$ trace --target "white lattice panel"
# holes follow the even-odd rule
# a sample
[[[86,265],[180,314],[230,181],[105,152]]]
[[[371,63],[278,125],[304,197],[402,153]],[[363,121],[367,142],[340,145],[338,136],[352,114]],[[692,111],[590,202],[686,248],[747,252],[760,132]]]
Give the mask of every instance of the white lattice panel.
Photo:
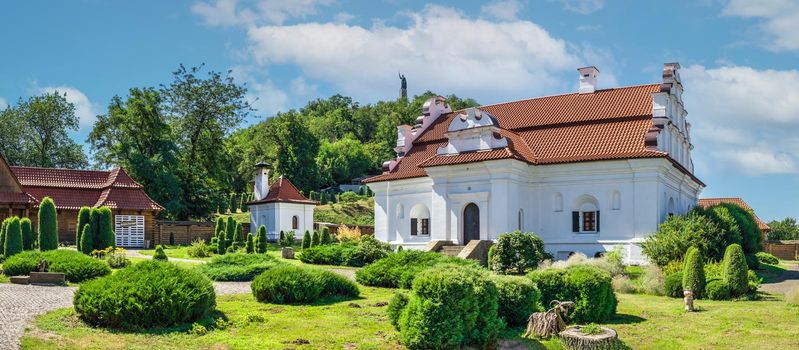
[[[144,240],[145,236],[144,232],[145,226],[145,221],[144,216],[136,215],[115,215],[115,222],[116,245],[122,247],[144,247]]]

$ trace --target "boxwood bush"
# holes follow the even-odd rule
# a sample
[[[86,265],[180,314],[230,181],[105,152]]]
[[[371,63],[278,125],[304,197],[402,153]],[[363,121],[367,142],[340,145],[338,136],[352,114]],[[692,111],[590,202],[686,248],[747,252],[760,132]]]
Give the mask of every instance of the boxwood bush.
[[[722,280],[715,279],[707,283],[706,288],[705,295],[707,299],[714,300],[727,300],[731,297],[729,284]]]
[[[769,253],[763,252],[757,252],[756,256],[760,263],[768,264],[773,265],[778,265],[779,263],[779,259],[775,256]]]
[[[278,304],[311,303],[325,297],[356,297],[360,294],[356,285],[342,276],[337,275],[333,272],[285,264],[271,269],[261,274],[254,279],[251,285],[252,293],[258,301]]]
[[[551,258],[544,249],[544,244],[543,240],[533,233],[524,233],[518,230],[514,232],[501,234],[493,248],[488,264],[494,272],[502,274],[516,274],[523,275],[529,270],[535,269],[541,261],[547,258]]]
[[[65,250],[61,249],[44,252],[34,251],[27,251],[13,256],[7,259],[3,264],[4,274],[9,276],[22,275],[29,275],[31,271],[36,271],[38,266],[39,261],[43,259],[47,261],[49,266],[48,271],[64,273],[67,281],[77,283],[90,279],[107,275],[111,273],[111,269],[105,261],[90,257],[73,250]]]
[[[573,312],[568,316],[571,321],[581,323],[601,322],[605,321],[615,314],[618,301],[613,291],[611,276],[608,272],[597,267],[589,265],[574,265],[562,269],[558,268],[552,268],[530,272],[529,276],[536,284],[542,295],[541,299],[544,306],[549,305],[553,300],[572,301],[576,304]]]
[[[214,309],[216,304],[213,286],[210,280],[198,272],[182,268],[170,263],[155,261],[145,261],[120,270],[113,275],[88,282],[80,286],[75,294],[73,302],[76,311],[80,317],[91,325],[114,328],[129,329],[164,327],[193,322]]]
[[[281,264],[271,256],[264,254],[231,253],[223,255],[217,255],[211,258],[208,263],[196,267],[199,271],[215,281],[250,281],[263,272]]]
[[[695,298],[702,298],[704,295],[706,280],[704,272],[704,259],[700,250],[694,247],[691,247],[686,254],[685,259],[685,264],[683,270],[683,278],[682,285],[685,290],[689,290],[693,292]]]
[[[540,304],[541,293],[535,285],[530,279],[519,276],[504,276],[498,275],[491,278],[496,286],[498,294],[498,313],[500,318],[504,321],[506,325],[513,327],[523,326],[527,321],[529,316],[533,313],[541,310],[541,302]]]
[[[455,257],[446,256],[439,253],[408,250],[399,251],[364,267],[356,272],[356,280],[361,284],[369,286],[409,289],[415,277],[421,272],[431,267],[442,264],[450,264],[466,266],[477,266],[477,262],[473,260],[468,260]]]
[[[683,297],[683,289],[682,284],[683,276],[682,272],[677,272],[667,276],[664,283],[665,294],[670,297],[681,298]]]

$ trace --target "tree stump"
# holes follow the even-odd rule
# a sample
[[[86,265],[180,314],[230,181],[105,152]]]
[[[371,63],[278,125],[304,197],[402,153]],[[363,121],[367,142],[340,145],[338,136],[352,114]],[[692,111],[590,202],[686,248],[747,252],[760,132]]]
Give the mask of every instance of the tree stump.
[[[563,346],[568,349],[573,350],[594,350],[617,349],[620,345],[616,331],[607,327],[601,326],[602,333],[598,334],[586,334],[582,333],[582,326],[573,326],[559,333],[559,337]]]
[[[293,248],[289,247],[283,247],[281,251],[281,254],[282,258],[287,259],[294,259],[295,257],[295,253]]]

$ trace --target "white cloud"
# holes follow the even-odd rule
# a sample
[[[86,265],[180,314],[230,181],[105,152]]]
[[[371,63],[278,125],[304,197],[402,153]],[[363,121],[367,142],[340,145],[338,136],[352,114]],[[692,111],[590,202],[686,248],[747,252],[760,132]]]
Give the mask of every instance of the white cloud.
[[[0,98],[0,109],[4,109],[9,106],[9,105],[5,99],[1,97]]]
[[[341,13],[337,13],[334,17],[334,22],[337,23],[346,23],[350,21],[355,18],[355,16],[349,13],[345,12],[339,12]]]
[[[681,73],[686,91],[684,97],[689,114],[689,120],[693,125],[693,140],[699,150],[693,156],[705,158],[700,161],[713,171],[744,172],[751,175],[788,173],[799,173],[799,139],[794,132],[799,126],[799,87],[795,83],[799,78],[799,70],[760,70],[743,66],[730,66],[711,68],[696,65],[684,69]]]
[[[758,18],[763,20],[759,27],[766,35],[768,43],[766,46],[770,49],[777,51],[788,50],[799,50],[799,1],[791,0],[731,0],[723,10],[723,15],[747,18]]]
[[[317,7],[329,5],[334,1],[330,0],[253,0],[249,1],[231,0],[216,0],[210,2],[202,1],[196,2],[192,7],[192,11],[204,18],[206,24],[217,26],[250,26],[262,24],[281,24],[290,19],[304,17],[317,14]]]
[[[269,25],[250,28],[248,32],[251,53],[258,64],[292,64],[298,66],[305,77],[332,83],[341,93],[351,95],[360,100],[371,100],[392,96],[398,85],[396,75],[399,70],[407,75],[411,94],[429,90],[483,98],[507,100],[516,97],[528,97],[543,92],[551,92],[556,85],[562,91],[563,83],[556,75],[573,70],[581,64],[578,57],[563,40],[552,37],[546,30],[533,22],[521,20],[496,23],[486,20],[469,18],[457,10],[428,4],[420,13],[409,13],[410,23],[406,26],[392,26],[377,24],[367,27],[337,23],[306,23],[284,26]]]
[[[523,4],[516,0],[500,0],[481,6],[481,12],[489,16],[500,20],[509,21],[513,21],[517,19],[518,13],[523,9]]]
[[[92,127],[101,108],[96,104],[90,101],[88,97],[81,91],[75,88],[67,86],[48,86],[39,89],[41,93],[48,93],[57,92],[60,94],[66,94],[65,99],[75,106],[75,114],[79,119],[79,128],[83,129]]]
[[[563,5],[564,9],[581,14],[586,15],[597,11],[604,7],[606,1],[602,0],[557,0]]]
[[[289,96],[274,84],[272,80],[264,76],[263,72],[253,67],[243,66],[231,67],[231,76],[238,82],[247,84],[247,94],[246,98],[256,110],[255,115],[262,117],[269,117],[274,116],[277,112],[286,110],[289,106]]]

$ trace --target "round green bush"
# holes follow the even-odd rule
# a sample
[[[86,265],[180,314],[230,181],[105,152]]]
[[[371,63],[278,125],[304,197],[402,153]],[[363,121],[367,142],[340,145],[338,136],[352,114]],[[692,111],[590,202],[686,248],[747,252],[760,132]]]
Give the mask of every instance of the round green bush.
[[[208,262],[197,267],[199,271],[215,281],[250,281],[263,272],[276,266],[280,263],[274,258],[265,254],[229,253],[231,254],[217,255],[211,258]]]
[[[518,276],[504,276],[498,275],[491,278],[496,286],[498,294],[498,307],[499,317],[504,320],[507,325],[513,327],[523,326],[527,321],[529,316],[533,313],[541,310],[541,306],[540,302],[541,294],[535,285],[529,278]]]
[[[726,248],[723,264],[723,280],[728,286],[731,295],[735,297],[745,294],[748,290],[748,279],[747,274],[748,270],[742,247],[737,244],[732,244]]]
[[[704,260],[700,251],[696,247],[691,247],[686,254],[685,264],[683,270],[683,278],[682,285],[685,290],[691,290],[696,298],[702,298],[704,295],[706,280],[704,272]]]
[[[544,243],[542,239],[533,233],[524,233],[518,230],[514,232],[501,234],[493,247],[495,247],[493,253],[489,262],[489,266],[494,272],[502,274],[524,274],[526,271],[535,269],[541,261],[542,261],[548,256],[544,249]]]
[[[258,301],[278,304],[311,303],[325,297],[356,297],[359,293],[356,285],[342,276],[335,275],[333,272],[313,269],[286,264],[272,268],[256,277],[251,284],[252,293]]]
[[[421,272],[431,267],[442,264],[450,264],[466,266],[477,266],[476,261],[452,257],[433,252],[425,252],[410,250],[404,250],[397,252],[364,267],[356,272],[356,280],[361,284],[369,286],[409,289],[415,277]]]
[[[65,274],[65,279],[70,282],[77,283],[87,280],[107,275],[111,273],[111,269],[105,261],[94,258],[73,250],[68,250],[60,249],[46,252],[32,251],[27,251],[16,255],[5,261],[3,266],[4,272],[7,276],[22,275],[29,275],[31,271],[36,271],[40,260],[43,259],[47,261],[49,266],[48,272],[60,272]]]
[[[75,294],[73,302],[74,307],[79,316],[91,325],[114,328],[131,329],[165,327],[196,321],[214,309],[216,305],[214,288],[210,280],[198,273],[169,263],[157,261],[145,261],[123,269],[110,276],[88,282],[81,285]]]
[[[683,274],[682,272],[676,272],[666,277],[664,284],[665,295],[672,297],[679,298],[683,298],[683,291],[684,291],[682,286]]]
[[[154,260],[163,261],[168,261],[168,257],[166,254],[162,245],[158,245],[155,250],[153,257]]]
[[[536,284],[541,293],[541,300],[543,305],[549,305],[553,300],[572,301],[576,304],[573,312],[568,316],[571,321],[580,323],[601,322],[605,321],[615,314],[618,302],[613,291],[611,276],[608,272],[597,267],[589,265],[574,265],[564,269],[554,268],[533,271],[528,275]]]
[[[779,263],[779,259],[775,256],[769,253],[763,252],[757,252],[756,256],[760,263],[762,263],[772,265],[778,265]]]
[[[721,280],[713,280],[706,284],[706,297],[711,300],[729,300],[731,296],[730,291],[730,287],[725,281]]]
[[[409,349],[455,349],[467,347],[490,348],[494,346],[503,322],[497,317],[498,299],[496,287],[489,279],[485,270],[474,267],[443,265],[421,272],[413,282],[413,291],[399,318],[399,327],[401,342]]]

